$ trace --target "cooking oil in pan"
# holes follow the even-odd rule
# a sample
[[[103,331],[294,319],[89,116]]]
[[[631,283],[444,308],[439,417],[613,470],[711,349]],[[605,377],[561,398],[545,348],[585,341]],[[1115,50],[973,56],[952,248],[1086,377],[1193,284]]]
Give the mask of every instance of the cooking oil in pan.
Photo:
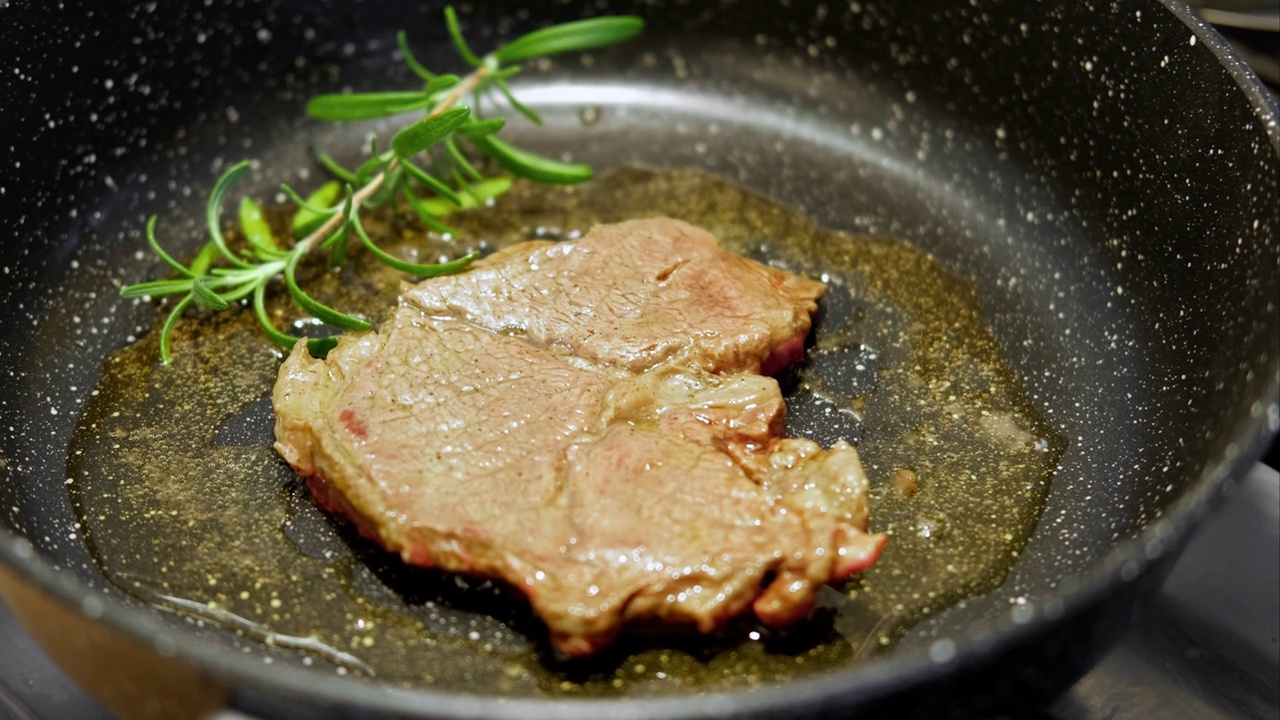
[[[371,224],[389,248],[424,262],[457,255],[477,242],[490,250],[533,237],[570,239],[596,223],[667,214],[706,227],[735,251],[829,282],[807,361],[780,380],[789,400],[789,433],[829,443],[842,437],[856,441],[872,481],[872,529],[892,535],[880,564],[845,586],[828,588],[812,620],[781,634],[743,619],[711,637],[637,628],[598,657],[566,664],[549,655],[542,627],[517,595],[498,585],[406,566],[319,511],[273,448],[270,396],[280,356],[260,334],[250,311],[234,311],[179,323],[172,366],[159,367],[155,333],[111,357],[74,437],[68,478],[92,551],[104,574],[124,591],[171,611],[202,618],[256,642],[271,658],[395,684],[516,695],[652,695],[772,684],[846,665],[880,653],[916,621],[1000,585],[1037,523],[1063,443],[1037,414],[981,317],[975,288],[901,241],[832,233],[775,204],[702,172],[624,170],[577,189],[521,185],[491,209],[455,217],[460,240],[427,239],[405,218],[389,213]],[[393,304],[401,276],[358,252],[340,272],[315,264],[304,281],[320,300],[376,320]],[[283,303],[274,311],[281,326],[298,320]]]

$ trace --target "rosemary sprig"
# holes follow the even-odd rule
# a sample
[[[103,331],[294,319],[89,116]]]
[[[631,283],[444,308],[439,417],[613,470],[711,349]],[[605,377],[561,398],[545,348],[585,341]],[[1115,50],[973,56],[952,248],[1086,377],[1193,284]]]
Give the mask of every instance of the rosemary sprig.
[[[280,187],[297,208],[292,223],[293,243],[287,246],[274,237],[257,202],[242,197],[237,212],[246,247],[238,252],[229,245],[222,229],[223,208],[232,187],[250,167],[247,160],[231,166],[217,181],[206,204],[207,243],[188,266],[178,262],[162,248],[155,236],[157,217],[151,216],[145,229],[148,246],[177,277],[132,284],[121,289],[124,297],[182,296],[171,308],[160,332],[161,363],[171,362],[171,334],[179,318],[194,304],[215,312],[248,302],[268,339],[283,349],[291,348],[299,338],[276,329],[266,310],[266,289],[281,278],[293,303],[309,315],[341,331],[369,329],[368,321],[336,310],[309,296],[297,282],[297,268],[313,249],[327,251],[334,266],[344,262],[352,236],[378,260],[402,272],[423,278],[458,272],[479,256],[475,250],[447,263],[421,264],[400,260],[377,246],[362,224],[361,212],[390,203],[406,205],[426,227],[441,233],[458,234],[441,219],[455,211],[482,206],[511,187],[510,177],[485,177],[470,153],[487,158],[513,175],[546,184],[573,184],[591,178],[589,166],[546,158],[518,148],[496,137],[506,124],[503,117],[479,118],[479,101],[502,96],[507,105],[539,124],[542,118],[516,98],[506,81],[521,70],[515,63],[559,53],[587,50],[628,40],[643,31],[643,21],[630,16],[602,17],[556,25],[531,32],[480,57],[469,48],[452,6],[444,9],[446,29],[460,57],[473,68],[466,76],[432,73],[416,59],[403,32],[397,33],[397,43],[407,67],[424,83],[420,90],[320,95],[308,101],[306,111],[314,119],[347,122],[421,111],[424,117],[395,134],[385,152],[373,140],[369,160],[351,171],[321,152],[316,160],[336,178],[304,198],[286,184]],[[337,344],[334,337],[308,339],[308,351],[318,356]],[[474,98],[472,107],[458,105],[467,96]]]

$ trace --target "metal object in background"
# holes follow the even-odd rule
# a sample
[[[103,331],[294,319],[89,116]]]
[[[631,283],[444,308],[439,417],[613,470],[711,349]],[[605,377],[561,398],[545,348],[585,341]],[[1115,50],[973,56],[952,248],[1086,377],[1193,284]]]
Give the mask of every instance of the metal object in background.
[[[1273,0],[1197,0],[1192,3],[1206,21],[1219,26],[1247,30],[1280,33],[1280,6]]]
[[[1280,3],[1275,0],[1200,0],[1193,4],[1204,19],[1218,27],[1233,43],[1242,57],[1262,79],[1274,86],[1280,85]]]

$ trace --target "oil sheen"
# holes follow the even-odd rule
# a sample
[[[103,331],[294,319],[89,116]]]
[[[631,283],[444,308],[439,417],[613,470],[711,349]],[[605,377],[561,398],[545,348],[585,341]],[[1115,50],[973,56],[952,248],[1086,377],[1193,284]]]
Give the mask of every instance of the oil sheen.
[[[281,356],[260,333],[247,308],[181,321],[171,366],[159,366],[156,331],[107,359],[96,394],[77,425],[68,471],[74,500],[95,559],[110,582],[143,601],[222,629],[224,640],[275,661],[402,686],[517,696],[662,695],[773,684],[853,664],[887,650],[913,624],[962,600],[1000,586],[1037,524],[1063,444],[1035,409],[981,316],[975,287],[901,240],[834,233],[739,187],[698,171],[623,170],[575,189],[520,185],[490,208],[455,216],[457,240],[425,235],[409,217],[387,211],[368,224],[386,248],[422,263],[455,257],[475,246],[490,250],[528,239],[571,239],[598,223],[666,214],[702,226],[738,253],[828,282],[805,363],[779,379],[788,400],[788,433],[828,444],[843,437],[857,443],[872,482],[871,529],[892,535],[879,565],[843,586],[827,588],[812,619],[785,632],[772,632],[745,617],[711,637],[671,630],[635,629],[599,656],[566,663],[550,654],[543,627],[517,594],[489,582],[405,566],[314,506],[302,484],[273,450],[271,392]],[[305,269],[303,282],[320,300],[377,322],[394,302],[403,276],[357,250],[340,271],[319,260]],[[279,325],[315,335],[321,328],[303,323],[283,301],[272,310]],[[287,217],[272,218],[282,232]]]

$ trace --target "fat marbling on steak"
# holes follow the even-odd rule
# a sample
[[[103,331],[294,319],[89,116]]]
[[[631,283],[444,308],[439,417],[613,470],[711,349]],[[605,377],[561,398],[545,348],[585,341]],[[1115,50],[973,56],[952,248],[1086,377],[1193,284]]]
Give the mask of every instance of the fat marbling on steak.
[[[570,657],[593,653],[631,622],[690,624],[707,633],[748,608],[766,625],[781,627],[808,616],[820,588],[874,564],[886,538],[867,533],[867,482],[855,450],[842,441],[826,451],[809,440],[782,437],[785,406],[777,382],[763,374],[798,360],[824,285],[725,251],[709,233],[676,220],[649,219],[597,227],[577,241],[524,243],[496,253],[462,274],[427,280],[409,289],[380,331],[345,336],[325,360],[312,359],[300,342],[283,365],[274,392],[277,450],[307,482],[321,506],[348,518],[368,537],[415,565],[499,579],[522,591],[549,629],[554,647]]]

